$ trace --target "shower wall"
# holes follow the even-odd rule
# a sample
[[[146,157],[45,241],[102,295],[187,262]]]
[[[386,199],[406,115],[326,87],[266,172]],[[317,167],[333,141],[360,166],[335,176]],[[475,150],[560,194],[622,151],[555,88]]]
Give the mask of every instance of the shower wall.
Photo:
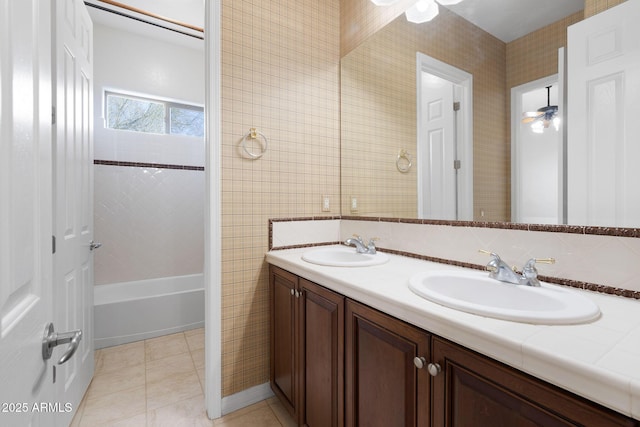
[[[104,90],[119,91],[190,104],[204,105],[204,57],[203,42],[199,40],[183,40],[186,36],[167,36],[168,31],[131,21],[118,28],[96,23],[94,29],[95,64],[94,73],[94,143],[95,151],[94,182],[95,240],[104,244],[95,256],[95,283],[99,285],[196,274],[203,272],[204,198],[204,138],[166,135],[106,129],[104,123]],[[166,37],[178,37],[175,42]]]

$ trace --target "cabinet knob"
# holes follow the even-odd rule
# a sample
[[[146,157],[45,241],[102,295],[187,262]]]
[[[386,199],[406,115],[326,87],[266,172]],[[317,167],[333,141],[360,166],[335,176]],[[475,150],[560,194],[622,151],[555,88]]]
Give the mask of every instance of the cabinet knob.
[[[441,372],[441,366],[437,363],[429,363],[427,367],[427,369],[430,375],[435,377],[436,376]]]
[[[416,368],[421,369],[427,364],[426,359],[423,357],[415,357],[413,360],[414,364]]]
[[[295,293],[295,290],[292,288],[291,290],[290,288],[290,293],[293,297]]]

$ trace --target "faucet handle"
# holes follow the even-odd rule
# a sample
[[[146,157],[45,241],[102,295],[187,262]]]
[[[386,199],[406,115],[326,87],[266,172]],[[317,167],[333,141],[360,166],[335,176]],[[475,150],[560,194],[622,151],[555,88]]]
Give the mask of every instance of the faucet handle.
[[[555,264],[556,260],[553,258],[532,258],[527,261],[527,262],[524,267],[523,270],[534,268],[536,267],[534,267],[536,263],[551,264]]]

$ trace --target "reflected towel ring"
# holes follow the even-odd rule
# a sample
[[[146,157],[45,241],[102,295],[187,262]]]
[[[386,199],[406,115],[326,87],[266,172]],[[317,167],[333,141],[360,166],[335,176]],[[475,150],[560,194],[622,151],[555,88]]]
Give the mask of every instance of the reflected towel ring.
[[[402,173],[408,173],[412,166],[412,156],[403,148],[398,154],[396,162],[396,166],[398,170]]]
[[[249,157],[253,159],[257,159],[261,157],[267,151],[268,145],[268,141],[265,135],[260,132],[257,132],[256,128],[250,128],[250,131],[243,137],[242,142],[242,147],[244,151]],[[260,137],[264,140],[264,144],[261,151],[257,154],[253,153],[247,148],[246,144],[247,138],[253,140],[258,139]]]

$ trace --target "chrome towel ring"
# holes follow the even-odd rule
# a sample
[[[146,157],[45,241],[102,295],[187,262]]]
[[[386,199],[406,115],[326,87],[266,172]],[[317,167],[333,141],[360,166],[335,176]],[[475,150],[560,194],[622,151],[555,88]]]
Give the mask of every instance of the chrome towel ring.
[[[401,149],[398,154],[396,162],[396,166],[398,170],[402,173],[408,173],[412,166],[412,156],[405,149]]]
[[[268,145],[268,141],[265,135],[255,129],[257,128],[250,128],[250,131],[246,134],[244,136],[242,140],[242,147],[244,151],[249,157],[253,159],[257,159],[261,157],[267,151]],[[247,147],[246,143],[248,139],[251,140],[255,140],[259,138],[260,136],[264,142],[262,146],[262,150],[258,153],[254,153],[250,151]]]

